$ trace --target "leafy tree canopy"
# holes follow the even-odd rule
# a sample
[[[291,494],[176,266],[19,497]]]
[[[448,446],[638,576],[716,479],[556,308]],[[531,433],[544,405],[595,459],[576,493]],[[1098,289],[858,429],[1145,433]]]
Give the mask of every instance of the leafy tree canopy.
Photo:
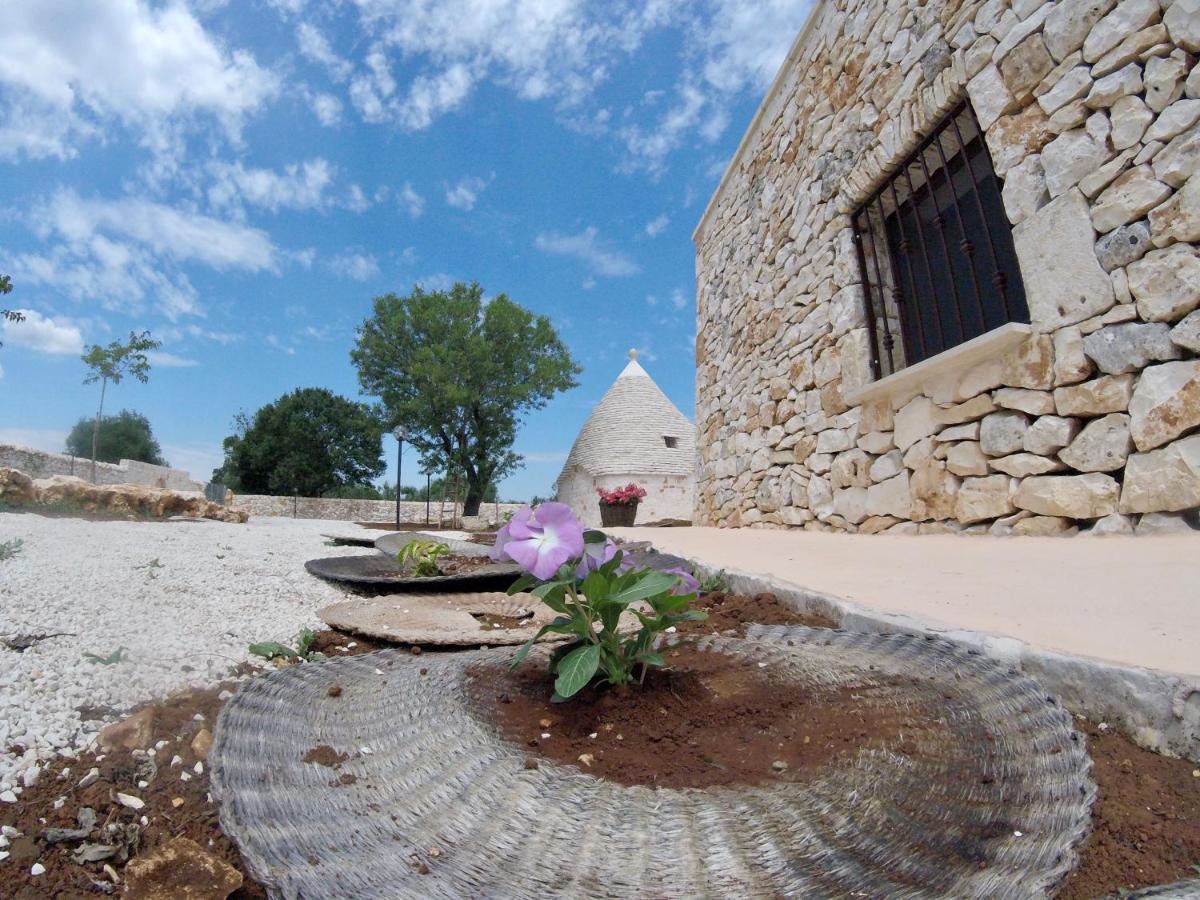
[[[129,410],[123,410],[115,415],[101,417],[97,442],[97,460],[116,464],[122,459],[130,459],[152,464],[166,466],[167,462],[162,458],[160,445],[154,437],[149,421],[142,415]],[[95,425],[94,420],[85,417],[80,419],[67,436],[65,452],[80,457],[90,457],[92,435]]]
[[[546,316],[535,316],[500,293],[485,305],[481,285],[457,283],[447,291],[426,292],[418,286],[409,296],[384,295],[374,300],[374,314],[359,327],[356,348],[350,353],[365,392],[380,397],[390,426],[401,426],[428,466],[462,472],[466,481],[465,514],[476,515],[487,487],[518,467],[522,459],[511,450],[521,415],[543,407],[554,394],[577,385],[574,376],[581,372]]]
[[[91,455],[91,468],[92,482],[96,481],[96,467],[100,426],[106,390],[109,382],[117,386],[128,373],[144,385],[149,379],[150,364],[147,353],[160,348],[161,342],[152,338],[149,330],[139,333],[131,331],[127,342],[114,340],[105,347],[93,344],[81,358],[89,370],[83,384],[101,383],[101,393],[97,413],[93,423]]]
[[[382,423],[369,406],[337,395],[323,388],[305,388],[296,390],[259,409],[251,420],[243,412],[235,419],[236,433],[224,440],[225,461],[212,478],[240,492],[318,497],[348,485],[365,484],[382,474],[386,467],[381,455]]]

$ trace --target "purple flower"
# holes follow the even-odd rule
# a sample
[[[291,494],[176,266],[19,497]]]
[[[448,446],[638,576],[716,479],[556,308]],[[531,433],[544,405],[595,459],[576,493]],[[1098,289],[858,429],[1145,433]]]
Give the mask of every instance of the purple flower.
[[[582,580],[590,572],[596,570],[613,558],[617,551],[617,544],[610,538],[605,538],[604,542],[585,543],[582,557],[576,571],[576,578]]]
[[[668,574],[676,575],[681,581],[671,590],[672,594],[679,595],[697,593],[700,586],[698,581],[691,573],[681,567],[663,570]]]
[[[497,560],[510,559],[540,580],[550,580],[562,565],[584,553],[583,526],[574,516],[569,506],[556,502],[542,503],[535,511],[526,506],[518,511],[510,522],[497,533],[497,539],[492,551],[492,557]]]

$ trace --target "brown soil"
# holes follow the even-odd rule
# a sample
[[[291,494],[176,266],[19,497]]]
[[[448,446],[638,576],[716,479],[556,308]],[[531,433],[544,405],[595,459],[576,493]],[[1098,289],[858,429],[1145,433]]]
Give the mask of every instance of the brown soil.
[[[332,768],[338,766],[349,758],[346,753],[339,753],[329,746],[324,744],[311,748],[303,757],[303,762],[313,763]]]
[[[452,554],[438,558],[437,563],[441,575],[445,576],[454,575],[464,575],[485,567],[494,565],[494,561],[487,557],[475,557]]]
[[[1086,733],[1098,795],[1093,811],[1092,832],[1082,849],[1081,862],[1057,896],[1063,900],[1082,900],[1115,893],[1120,889],[1134,889],[1197,877],[1200,863],[1200,764],[1169,758],[1139,748],[1124,735],[1077,717],[1076,728]]]
[[[218,696],[222,689],[237,690],[232,682],[213,689],[179,694],[156,706],[149,747],[160,741],[169,741],[152,758],[158,772],[152,776],[150,758],[125,750],[82,753],[77,760],[58,759],[46,766],[36,785],[20,794],[17,802],[0,809],[0,820],[17,828],[23,835],[11,841],[9,858],[0,862],[0,895],[22,900],[100,896],[92,881],[112,884],[102,867],[107,863],[120,874],[126,861],[182,835],[196,842],[201,848],[242,871],[245,882],[231,897],[240,900],[267,897],[265,890],[249,876],[233,843],[219,830],[217,805],[210,801],[207,764],[197,773],[194,766],[202,761],[190,745],[199,731],[213,728],[222,702]],[[94,809],[97,825],[83,841],[99,844],[116,844],[120,834],[128,848],[127,860],[118,855],[107,860],[77,864],[70,857],[82,841],[72,840],[53,843],[46,840],[46,828],[76,828],[80,808]],[[137,811],[117,803],[117,792],[139,797],[146,805]],[[77,785],[93,766],[99,770],[99,780],[84,789]],[[47,869],[41,876],[31,876],[29,867],[39,862]],[[169,766],[175,754],[184,760],[180,766]],[[118,826],[118,834],[106,831],[109,824]],[[144,789],[138,781],[150,782]],[[65,799],[56,810],[55,802]]]
[[[914,710],[891,713],[867,708],[849,698],[856,688],[807,693],[782,690],[756,663],[682,645],[664,655],[668,667],[651,671],[642,687],[586,690],[565,704],[550,704],[554,680],[544,667],[525,666],[508,678],[496,667],[481,667],[472,674],[480,715],[495,722],[504,736],[533,755],[576,767],[621,784],[677,788],[694,788],[804,779],[841,758],[867,748],[886,748],[899,753],[911,752],[901,735]]]
[[[333,630],[321,630],[316,633],[316,637],[310,647],[310,651],[320,652],[331,658],[360,655],[395,646],[387,644]]]
[[[773,593],[760,593],[753,596],[720,592],[712,592],[702,596],[692,608],[708,612],[708,618],[702,621],[681,623],[676,629],[683,634],[709,634],[732,632],[740,635],[744,634],[746,625],[753,623],[769,625],[785,625],[796,624],[822,628],[838,628],[837,621],[823,614],[798,612],[785,604]]]

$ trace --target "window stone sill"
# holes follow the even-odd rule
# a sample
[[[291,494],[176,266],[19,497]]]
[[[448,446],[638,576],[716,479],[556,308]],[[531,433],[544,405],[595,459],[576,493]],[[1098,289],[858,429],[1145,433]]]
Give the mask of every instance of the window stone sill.
[[[965,373],[980,363],[1000,356],[1026,339],[1032,332],[1031,325],[1020,323],[1007,323],[1000,327],[883,378],[844,394],[845,403],[854,406],[887,398],[894,399],[900,396],[910,397],[918,393],[928,383],[958,373]]]

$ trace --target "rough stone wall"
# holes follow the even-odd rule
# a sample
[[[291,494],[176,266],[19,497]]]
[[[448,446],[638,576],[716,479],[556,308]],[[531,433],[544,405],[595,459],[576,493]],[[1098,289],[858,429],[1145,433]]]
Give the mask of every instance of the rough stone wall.
[[[1200,4],[1195,0],[886,0],[825,0],[789,58],[777,87],[697,231],[698,319],[697,363],[698,523],[860,531],[1056,534],[1087,528],[1096,533],[1186,529],[1200,506],[1200,91]],[[863,293],[849,216],[964,96],[979,118],[1003,191],[1031,312],[1032,335],[1005,354],[881,400],[851,406],[845,398],[871,381]]]
[[[575,468],[570,477],[559,481],[557,499],[569,505],[584,524],[590,527],[601,527],[597,488],[601,487],[608,490],[634,482],[647,491],[647,496],[639,504],[636,525],[667,519],[691,520],[695,498],[692,482],[687,476],[655,475],[594,476]]]
[[[192,480],[188,472],[167,467],[153,465],[133,460],[123,460],[118,464],[98,462],[96,466],[96,484],[135,484],[181,491],[202,491],[205,483]],[[0,467],[15,468],[37,478],[45,478],[55,475],[71,475],[91,480],[91,460],[62,454],[57,454],[6,444],[0,444]]]
[[[252,516],[272,516],[347,521],[386,522],[395,520],[396,501],[323,498],[235,494],[230,505],[237,510],[244,510]],[[400,501],[401,522],[423,524],[426,520],[426,506],[424,502]],[[444,508],[435,500],[429,504],[430,520],[435,528],[439,521],[439,509],[442,508],[442,517],[448,527],[452,517],[461,518],[463,506],[446,503]],[[496,504],[483,504],[480,509],[480,515],[490,519],[495,518]],[[520,504],[502,503],[498,505],[500,515],[520,509]]]

